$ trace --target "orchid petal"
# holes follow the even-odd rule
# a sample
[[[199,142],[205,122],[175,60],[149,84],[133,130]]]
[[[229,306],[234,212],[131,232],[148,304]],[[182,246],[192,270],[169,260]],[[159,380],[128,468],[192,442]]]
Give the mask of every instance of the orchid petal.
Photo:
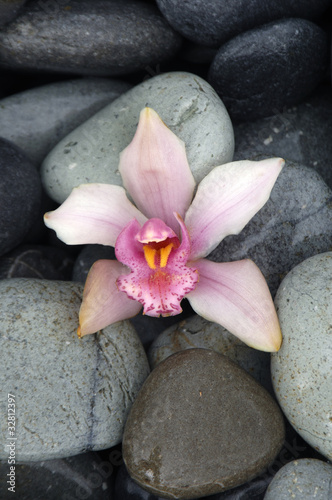
[[[147,218],[129,201],[123,188],[118,186],[94,183],[96,184],[85,184],[75,188],[63,204],[56,210],[45,214],[44,219],[46,226],[56,231],[58,238],[70,245],[85,244],[100,244],[114,246],[116,239],[123,228],[129,221],[135,218],[144,224]]]
[[[282,339],[279,323],[272,299],[264,277],[256,265],[251,260],[244,260],[226,263],[217,263],[202,259],[192,263],[199,272],[199,283],[195,290],[186,295],[195,312],[210,321],[219,323],[248,345],[260,350],[272,352],[277,351],[280,347]]]
[[[80,337],[85,335],[94,333],[115,322],[135,316],[141,309],[141,304],[128,298],[126,294],[118,290],[116,283],[117,278],[122,274],[129,271],[117,261],[105,260],[99,260],[94,263],[88,275],[83,294],[83,301],[80,309],[79,318],[80,326],[77,333]]]
[[[138,127],[133,140],[120,156],[119,170],[123,179],[123,183],[137,206],[148,218],[156,217],[162,220],[176,232],[178,228],[173,216],[173,211],[178,212],[183,218],[192,199],[195,182],[187,161],[184,143],[164,124],[156,112],[149,108],[144,108],[141,113]]]
[[[268,199],[277,178],[284,164],[284,160],[277,158],[256,162],[250,161],[240,161],[222,165],[215,168],[205,177],[199,185],[193,202],[189,208],[184,221],[190,233],[192,246],[191,259],[196,259],[208,255],[220,242],[226,235],[238,234],[254,215],[261,209]]]

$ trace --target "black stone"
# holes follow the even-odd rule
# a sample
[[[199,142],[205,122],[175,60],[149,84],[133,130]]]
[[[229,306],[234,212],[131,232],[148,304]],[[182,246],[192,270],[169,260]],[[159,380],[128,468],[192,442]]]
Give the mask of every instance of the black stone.
[[[26,1],[27,0],[0,0],[0,26],[1,26],[13,20],[17,16],[19,12],[21,7],[23,6]]]
[[[106,259],[115,260],[115,255],[114,248],[110,246],[106,246],[96,244],[92,245],[87,245],[82,249],[77,258],[74,265],[72,277],[72,280],[84,283],[87,277],[89,271],[95,261],[102,259]]]

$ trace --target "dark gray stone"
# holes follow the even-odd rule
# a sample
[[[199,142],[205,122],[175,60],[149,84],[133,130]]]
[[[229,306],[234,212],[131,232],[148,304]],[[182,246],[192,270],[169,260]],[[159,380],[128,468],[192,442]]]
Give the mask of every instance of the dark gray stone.
[[[331,4],[330,0],[299,0],[295,1],[283,0],[271,0],[264,2],[257,0],[229,0],[225,2],[218,0],[192,0],[185,2],[181,0],[157,0],[158,7],[174,29],[190,40],[200,44],[218,47],[226,41],[235,36],[250,29],[277,19],[287,17],[297,17],[309,19],[315,19],[325,11]]]
[[[20,149],[15,146],[8,141],[0,138],[0,170],[1,174],[0,181],[0,255],[4,254],[12,249],[20,243],[21,243],[39,215],[39,209],[41,201],[41,184],[39,175],[35,167]]]
[[[53,83],[17,93],[0,101],[0,136],[9,140],[19,146],[36,165],[40,164],[44,158],[57,143],[70,132],[120,95],[130,89],[130,85],[124,82],[109,79],[93,78],[79,79]]]
[[[22,6],[25,4],[26,0],[0,0],[0,26],[1,26],[13,20],[18,14]]]
[[[332,91],[330,85],[321,85],[316,90],[314,94],[303,103],[296,106],[275,109],[273,116],[250,122],[241,123],[234,126],[235,146],[234,161],[249,158],[260,152],[268,157],[282,157],[299,163],[315,169],[332,189]]]
[[[75,262],[72,276],[72,280],[84,283],[87,277],[88,273],[94,262],[101,259],[106,259],[115,260],[115,256],[114,247],[99,245],[87,245],[82,249],[77,258]]]
[[[39,0],[31,0],[17,19],[3,28],[0,34],[0,65],[16,69],[47,70],[69,73],[96,75],[121,75],[144,69],[148,65],[153,65],[172,56],[180,45],[180,37],[163,18],[156,7],[140,2],[124,2],[120,3],[106,0],[59,0],[45,5]]]
[[[307,258],[319,253],[329,251],[332,244],[332,192],[315,170],[286,161],[286,165],[277,180],[269,199],[262,209],[258,212],[238,235],[226,237],[213,252],[209,255],[209,259],[217,262],[238,260],[249,258],[255,262],[263,273],[274,296],[283,277],[295,266]]]
[[[317,85],[323,80],[328,65],[329,43],[327,35],[321,28],[309,21],[302,19],[285,19],[267,24],[239,35],[223,45],[218,52],[210,68],[208,79],[222,99],[231,117],[235,121],[253,120],[262,117],[274,114],[276,109],[299,103],[314,90]]]
[[[123,439],[123,458],[129,473],[138,484],[154,494],[172,498],[189,499],[220,492],[237,486],[259,475],[274,459],[281,447],[284,437],[283,417],[273,398],[249,375],[228,358],[211,350],[201,349],[189,349],[170,356],[152,371],[135,400],[126,423]]]

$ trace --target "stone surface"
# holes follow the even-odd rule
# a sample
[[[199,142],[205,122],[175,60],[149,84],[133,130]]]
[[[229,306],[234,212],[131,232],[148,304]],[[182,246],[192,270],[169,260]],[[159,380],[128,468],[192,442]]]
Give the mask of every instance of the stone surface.
[[[80,340],[77,336],[78,312],[81,302],[82,285],[70,282],[27,279],[0,280],[0,358],[1,384],[4,395],[9,393],[15,396],[17,411],[16,434],[19,439],[16,454],[17,461],[36,461],[66,457],[88,451],[94,451],[111,447],[121,441],[123,428],[129,409],[149,371],[146,355],[136,334],[128,322],[119,322],[106,328],[96,335],[89,335]],[[4,446],[7,436],[7,420],[1,419],[1,435],[0,459],[7,459],[8,454]],[[1,413],[5,415],[7,402],[4,397],[1,402]]]
[[[269,391],[272,392],[272,388],[270,372],[270,354],[265,352],[259,351],[249,347],[221,326],[215,323],[210,322],[199,316],[195,315],[172,326],[166,330],[156,338],[149,349],[148,356],[150,366],[153,370],[157,364],[176,352],[187,349],[196,348],[201,348],[210,349],[225,355],[231,359],[244,369]]]
[[[19,146],[36,165],[40,164],[45,157],[56,144],[71,131],[132,86],[127,83],[109,79],[95,78],[84,78],[49,84],[33,88],[23,92],[15,94],[0,101],[0,136],[9,140]]]
[[[309,168],[286,161],[286,165],[277,180],[270,197],[265,205],[238,235],[225,238],[217,248],[210,254],[209,259],[216,261],[229,261],[251,258],[260,268],[268,282],[272,295],[274,296],[282,279],[293,267],[312,255],[330,250],[332,237],[332,192],[323,181],[317,172]],[[263,159],[259,157],[251,159]]]
[[[276,19],[287,17],[297,17],[311,19],[318,18],[330,5],[330,0],[320,0],[313,2],[309,0],[299,0],[292,2],[285,0],[271,0],[267,3],[256,0],[251,0],[245,9],[242,0],[230,0],[226,2],[215,0],[204,1],[200,0],[193,0],[186,2],[179,0],[157,0],[157,4],[163,14],[172,26],[185,37],[197,43],[218,47],[231,38],[241,33]]]
[[[210,68],[208,80],[221,97],[233,121],[242,121],[251,120],[275,114],[275,110],[279,110],[286,106],[297,104],[310,94],[323,79],[328,65],[329,49],[327,36],[323,29],[309,21],[302,19],[282,19],[262,26],[239,35],[222,46],[218,52]]]
[[[271,157],[282,157],[303,164],[316,170],[332,189],[332,143],[330,139],[332,135],[332,93],[330,85],[321,85],[316,90],[314,94],[301,105],[276,109],[273,116],[250,122],[239,123],[234,126],[235,142],[234,160],[248,159],[258,152]]]
[[[225,356],[207,349],[189,349],[170,356],[153,370],[143,386],[129,414],[123,437],[123,458],[130,474],[136,482],[152,493],[170,498],[193,498],[215,493],[237,486],[259,475],[273,460],[281,447],[284,437],[283,417],[275,402],[268,393],[243,370]]]
[[[231,161],[234,149],[233,128],[225,107],[211,86],[201,78],[190,73],[174,72],[160,75],[143,82],[121,96],[68,135],[49,153],[42,166],[42,177],[45,188],[50,197],[61,203],[67,198],[73,188],[83,182],[99,182],[121,185],[121,177],[118,171],[119,154],[131,141],[136,130],[140,112],[145,106],[149,106],[159,113],[162,119],[177,136],[185,142],[188,160],[197,182],[201,180],[214,166]]]
[[[319,460],[311,459],[302,459],[291,462],[286,465],[278,472],[268,488],[264,500],[302,500],[306,499],[325,500],[332,498],[332,466]]]
[[[1,26],[13,20],[18,14],[22,6],[25,4],[26,0],[0,0],[0,26]]]
[[[17,19],[3,28],[0,34],[0,65],[22,70],[44,70],[93,75],[122,75],[143,69],[148,65],[153,65],[172,56],[180,46],[180,36],[169,26],[156,7],[140,2],[124,2],[120,3],[106,0],[61,0],[45,4],[37,0],[32,0]]]
[[[84,283],[87,277],[88,273],[94,262],[98,260],[103,259],[115,260],[115,256],[114,247],[99,245],[87,245],[83,247],[77,258],[75,262],[72,276],[72,280]]]
[[[29,231],[39,214],[39,209],[41,201],[41,187],[40,178],[36,169],[34,166],[21,150],[6,140],[0,138],[0,170],[1,174],[0,183],[0,256],[9,251],[22,242],[25,236]]]
[[[284,413],[297,432],[315,449],[328,458],[332,459],[331,419],[332,397],[331,385],[332,375],[332,345],[331,341],[332,327],[332,292],[331,287],[332,265],[332,251],[322,254],[316,255],[296,266],[286,277],[281,284],[276,297],[275,302],[283,335],[283,343],[279,352],[273,355],[271,363],[272,379],[276,395]]]

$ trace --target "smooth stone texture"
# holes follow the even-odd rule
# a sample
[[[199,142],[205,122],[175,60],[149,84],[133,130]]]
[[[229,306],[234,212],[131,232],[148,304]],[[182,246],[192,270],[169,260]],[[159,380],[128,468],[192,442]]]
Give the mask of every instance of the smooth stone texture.
[[[182,350],[194,348],[201,348],[210,349],[219,353],[223,354],[231,359],[252,376],[271,393],[273,393],[270,372],[270,354],[250,348],[227,330],[218,324],[210,322],[199,316],[195,315],[172,326],[159,335],[152,344],[148,352],[148,358],[151,369],[154,369],[158,364],[169,356]]]
[[[26,0],[0,0],[0,26],[1,26],[13,20],[18,14],[22,6],[25,4]]]
[[[200,44],[218,47],[231,38],[245,31],[279,18],[290,17],[296,17],[314,19],[321,15],[330,5],[330,0],[297,0],[293,2],[286,0],[271,0],[264,2],[253,0],[243,5],[243,0],[229,0],[225,3],[218,0],[211,0],[207,2],[202,0],[192,0],[188,3],[181,0],[156,0],[159,8],[171,25],[186,38]]]
[[[332,375],[332,345],[331,341],[332,323],[331,281],[332,271],[332,251],[322,254],[316,255],[306,260],[294,268],[281,283],[275,301],[283,337],[282,346],[278,353],[272,355],[271,367],[273,384],[277,398],[288,420],[299,434],[315,449],[328,458],[332,459],[331,419],[332,397],[331,385]]]
[[[72,276],[72,280],[84,283],[87,277],[88,273],[92,266],[94,262],[98,260],[103,259],[115,260],[115,256],[114,247],[99,245],[95,245],[87,245],[83,247],[76,260],[74,266]]]
[[[170,356],[153,370],[140,391],[129,414],[123,437],[123,458],[129,473],[138,484],[154,494],[172,498],[194,498],[223,491],[239,485],[259,475],[274,459],[281,447],[284,437],[283,417],[273,398],[250,376],[227,357],[207,349],[189,349]]]
[[[19,278],[34,278],[54,280],[70,280],[73,266],[73,258],[63,249],[48,246],[38,245],[21,245],[10,252],[0,257],[0,279]]]
[[[20,440],[15,453],[17,461],[39,461],[70,456],[87,451],[94,451],[111,447],[121,441],[125,421],[130,408],[141,386],[150,371],[143,347],[134,330],[128,322],[117,322],[96,335],[91,335],[78,339],[76,332],[83,285],[71,282],[25,279],[0,280],[0,315],[1,319],[0,340],[0,365],[3,394],[15,394],[17,410],[16,435]],[[1,436],[0,459],[7,459],[8,453],[4,446],[7,435],[7,420],[1,419]],[[1,413],[6,414],[7,401],[3,398],[1,404]]]
[[[15,493],[8,491],[5,480],[0,482],[0,496],[1,500],[16,498],[20,500],[80,500],[84,499],[91,500],[113,500],[112,492],[114,477],[112,464],[103,460],[95,451],[62,459],[49,460],[41,462],[28,462],[24,464],[15,464],[15,474],[16,478]],[[1,478],[5,478],[9,471],[8,461],[0,463]]]
[[[263,273],[274,296],[282,279],[293,267],[312,255],[330,250],[332,235],[332,192],[326,185],[317,172],[309,168],[286,161],[286,165],[277,180],[269,199],[262,209],[255,215],[239,235],[226,237],[214,251],[209,255],[209,259],[218,262],[240,260],[248,257],[255,262]],[[263,159],[259,157],[251,159]]]
[[[102,108],[132,87],[127,83],[109,79],[93,78],[86,78],[53,83],[15,94],[0,101],[0,136],[9,140],[19,146],[35,164],[39,165],[55,145],[70,132]]]
[[[332,188],[332,134],[332,93],[330,85],[321,85],[316,90],[314,94],[301,105],[275,110],[276,115],[251,122],[246,122],[234,125],[235,143],[234,161],[249,158],[258,152],[271,157],[282,157],[295,161],[312,168],[320,174],[328,185]]]
[[[172,56],[180,46],[181,37],[169,26],[156,7],[140,2],[117,2],[105,0],[58,0],[46,9],[41,1],[35,0],[28,4],[18,18],[0,32],[0,65],[16,69],[43,70],[92,75],[121,75],[144,69],[148,65],[156,64]]]
[[[0,170],[1,174],[0,185],[0,256],[9,251],[22,242],[39,215],[39,209],[41,202],[41,184],[39,175],[35,167],[20,149],[6,140],[0,138]]]
[[[209,84],[201,78],[189,73],[173,72],[160,75],[143,82],[118,98],[72,132],[57,145],[44,160],[42,167],[42,177],[45,188],[51,198],[62,204],[73,188],[83,182],[97,182],[121,185],[122,181],[118,168],[120,152],[131,142],[137,127],[140,111],[146,106],[153,108],[173,132],[185,142],[188,160],[197,183],[215,166],[232,161],[234,149],[234,140],[232,124],[223,103]]]
[[[319,460],[305,458],[291,462],[284,466],[275,476],[267,490],[264,500],[302,500],[306,499],[323,500],[328,500],[332,498],[332,466]]]
[[[283,19],[240,34],[222,46],[218,52],[210,68],[208,79],[222,99],[233,121],[241,121],[252,120],[274,114],[285,106],[294,105],[300,102],[313,91],[318,84],[323,80],[328,64],[329,45],[327,35],[321,28],[309,21],[302,19]]]

